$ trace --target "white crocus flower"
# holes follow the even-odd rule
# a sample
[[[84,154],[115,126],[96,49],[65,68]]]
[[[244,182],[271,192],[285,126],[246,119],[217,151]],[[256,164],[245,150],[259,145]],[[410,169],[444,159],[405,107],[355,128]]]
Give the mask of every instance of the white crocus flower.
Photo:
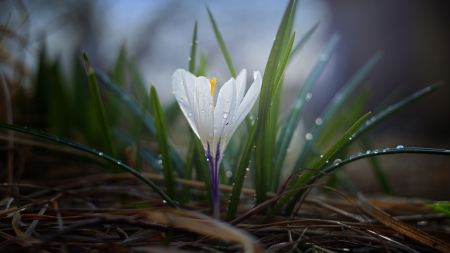
[[[242,70],[236,79],[232,78],[223,85],[219,92],[217,99],[217,103],[214,104],[214,90],[216,82],[216,78],[210,80],[204,76],[197,77],[191,73],[182,69],[179,69],[174,72],[172,84],[173,92],[179,104],[181,109],[193,130],[202,143],[210,166],[213,196],[213,208],[215,218],[219,216],[219,200],[218,195],[219,173],[220,164],[223,157],[223,153],[232,135],[249,112],[253,106],[260,92],[262,81],[259,71],[254,71],[254,81],[244,98],[246,86],[246,78],[247,74],[245,69]]]

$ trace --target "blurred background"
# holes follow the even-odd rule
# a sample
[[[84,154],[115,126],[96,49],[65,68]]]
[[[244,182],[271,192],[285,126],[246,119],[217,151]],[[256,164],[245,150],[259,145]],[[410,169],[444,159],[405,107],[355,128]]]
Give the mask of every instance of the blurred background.
[[[0,4],[0,23],[2,31],[0,41],[0,62],[2,70],[9,79],[16,80],[33,97],[33,81],[39,65],[39,55],[43,47],[49,59],[59,59],[65,74],[70,80],[75,54],[81,62],[81,52],[85,51],[90,56],[93,67],[105,71],[111,68],[118,57],[120,48],[124,48],[128,56],[135,59],[141,70],[145,84],[155,84],[164,105],[169,105],[173,100],[171,89],[171,77],[176,68],[188,68],[188,59],[194,24],[198,22],[198,50],[206,56],[208,63],[208,77],[217,77],[221,84],[230,78],[228,69],[216,41],[206,10],[206,5],[214,15],[237,70],[245,68],[251,73],[255,70],[263,72],[277,28],[287,2],[262,0],[242,1],[217,1],[73,0],[60,1],[56,0],[2,0]],[[286,72],[284,108],[288,108],[326,43],[335,32],[341,34],[341,40],[334,56],[314,89],[312,98],[305,113],[304,125],[308,129],[342,85],[373,55],[379,51],[383,52],[384,58],[364,81],[370,92],[367,111],[373,111],[389,97],[393,103],[439,80],[450,80],[450,5],[448,1],[390,0],[353,1],[348,0],[304,0],[300,2],[294,27],[298,38],[319,22],[319,27],[306,45],[292,62]],[[417,102],[378,127],[370,136],[377,148],[394,147],[398,145],[430,147],[450,149],[450,87],[443,87],[438,91]],[[397,156],[382,158],[382,164],[392,181],[396,181],[395,193],[400,196],[445,199],[450,189],[449,158],[433,156],[405,156],[401,159]],[[349,178],[358,189],[376,193],[378,189],[369,168],[365,168],[364,162],[358,162],[346,169]],[[355,152],[364,151],[355,146]]]

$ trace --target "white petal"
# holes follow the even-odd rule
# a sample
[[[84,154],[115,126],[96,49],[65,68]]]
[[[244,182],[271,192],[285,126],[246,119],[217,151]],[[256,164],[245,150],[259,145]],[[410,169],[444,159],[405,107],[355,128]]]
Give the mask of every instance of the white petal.
[[[232,126],[231,133],[233,133],[237,128],[249,112],[257,99],[261,89],[262,81],[260,73],[256,70],[254,73],[254,81],[253,83],[247,92],[245,96],[237,110],[235,114],[235,119]]]
[[[246,82],[247,74],[246,69],[243,69],[236,78],[236,99],[237,103],[236,105],[238,108],[240,104],[244,96],[244,95],[246,88]]]
[[[179,104],[181,110],[187,119],[189,124],[197,136],[199,136],[194,118],[193,109],[194,100],[195,82],[196,77],[192,74],[182,69],[177,69],[173,76],[172,84],[173,92]]]
[[[194,105],[193,110],[194,115],[195,123],[197,127],[199,137],[206,151],[207,146],[207,142],[212,142],[213,138],[213,129],[214,115],[212,111],[212,98],[210,94],[210,90],[211,86],[210,81],[205,77],[198,77],[195,81]]]
[[[236,81],[232,78],[223,85],[218,94],[217,101],[214,112],[214,144],[216,145],[220,142],[220,151],[223,152],[232,134],[229,130],[235,120],[234,117],[236,106]],[[216,147],[213,148],[216,149]]]

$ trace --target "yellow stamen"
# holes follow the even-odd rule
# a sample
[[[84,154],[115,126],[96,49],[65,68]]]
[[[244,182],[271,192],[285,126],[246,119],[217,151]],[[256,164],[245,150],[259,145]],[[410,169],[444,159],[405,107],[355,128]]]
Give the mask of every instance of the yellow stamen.
[[[215,78],[211,79],[210,80],[211,87],[210,92],[212,99],[212,103],[211,108],[212,106],[212,111],[214,111],[214,92],[215,86],[217,82],[217,79]]]
[[[216,78],[212,78],[214,79],[210,79],[211,88],[210,93],[213,98],[214,96],[214,90],[217,80]]]

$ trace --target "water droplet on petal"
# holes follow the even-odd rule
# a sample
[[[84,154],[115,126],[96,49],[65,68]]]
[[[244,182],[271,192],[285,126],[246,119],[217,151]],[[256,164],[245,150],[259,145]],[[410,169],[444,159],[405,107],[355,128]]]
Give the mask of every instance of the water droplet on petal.
[[[404,149],[404,146],[403,145],[399,145],[395,148],[400,149]]]
[[[180,103],[183,103],[184,101],[181,97],[179,100]]]
[[[223,118],[226,119],[227,119],[227,118],[229,114],[228,112],[223,112]]]

